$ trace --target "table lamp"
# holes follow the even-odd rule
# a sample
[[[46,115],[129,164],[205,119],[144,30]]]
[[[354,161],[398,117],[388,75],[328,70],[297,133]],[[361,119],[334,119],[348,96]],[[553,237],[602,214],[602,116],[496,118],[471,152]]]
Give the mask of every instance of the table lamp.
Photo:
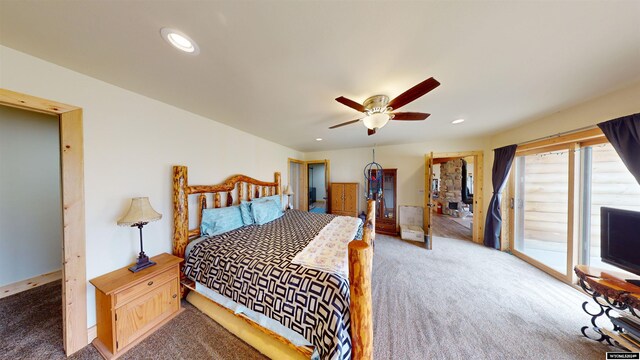
[[[142,230],[143,226],[150,222],[160,220],[162,216],[151,207],[148,197],[140,197],[136,198],[132,198],[128,212],[116,223],[120,226],[125,226],[138,227],[140,235],[140,248],[141,250],[137,259],[137,263],[128,269],[134,273],[156,264],[155,262],[149,260],[149,257],[144,253],[143,249]]]
[[[287,185],[283,194],[287,196],[287,209],[288,209],[292,208],[290,202],[290,196],[293,195],[294,195],[294,193],[289,185]]]

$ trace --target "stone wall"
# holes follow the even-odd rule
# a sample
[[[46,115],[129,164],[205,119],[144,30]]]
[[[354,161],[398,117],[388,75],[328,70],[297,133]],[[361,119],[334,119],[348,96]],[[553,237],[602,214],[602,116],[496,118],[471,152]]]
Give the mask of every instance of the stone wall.
[[[462,159],[455,159],[441,164],[440,171],[440,186],[438,200],[442,205],[443,214],[451,214],[455,211],[449,208],[450,203],[458,203],[458,210],[462,210],[462,195],[461,191],[462,185]]]

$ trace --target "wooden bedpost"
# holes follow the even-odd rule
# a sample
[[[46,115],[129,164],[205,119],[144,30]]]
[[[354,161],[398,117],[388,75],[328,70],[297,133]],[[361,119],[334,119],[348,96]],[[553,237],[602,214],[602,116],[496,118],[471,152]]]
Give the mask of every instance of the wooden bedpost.
[[[362,240],[369,245],[373,245],[375,240],[375,200],[367,200],[367,210],[366,214],[367,214],[365,222],[363,225],[363,236]]]
[[[352,359],[369,360],[373,359],[373,328],[372,309],[371,286],[371,269],[373,253],[371,246],[362,241],[351,241],[348,246],[350,289],[350,312],[352,352]]]
[[[362,241],[356,240],[350,242],[348,248],[350,292],[350,308],[352,347],[352,358],[360,360],[369,360],[373,359],[373,322],[372,313],[371,280],[373,253],[373,243],[375,236],[375,201],[369,200],[367,206],[367,216],[363,230],[363,237]]]
[[[275,180],[276,184],[275,188],[276,192],[275,195],[280,195],[282,194],[281,185],[281,174],[280,172],[276,172],[275,175]]]
[[[173,166],[173,196],[174,214],[173,218],[174,222],[173,254],[181,258],[184,258],[185,250],[188,243],[188,195],[187,188],[188,184],[187,173],[187,167],[183,166]]]

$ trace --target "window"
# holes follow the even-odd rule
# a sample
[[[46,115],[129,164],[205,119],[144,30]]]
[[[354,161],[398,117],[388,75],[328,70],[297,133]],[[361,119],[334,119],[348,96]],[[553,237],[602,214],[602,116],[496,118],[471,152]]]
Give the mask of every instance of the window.
[[[511,249],[515,255],[551,274],[568,282],[574,279],[573,269],[576,264],[584,264],[608,270],[624,271],[600,261],[600,208],[604,206],[631,210],[640,211],[640,187],[613,148],[597,128],[585,132],[533,143],[518,148],[509,184],[509,193],[512,199]]]

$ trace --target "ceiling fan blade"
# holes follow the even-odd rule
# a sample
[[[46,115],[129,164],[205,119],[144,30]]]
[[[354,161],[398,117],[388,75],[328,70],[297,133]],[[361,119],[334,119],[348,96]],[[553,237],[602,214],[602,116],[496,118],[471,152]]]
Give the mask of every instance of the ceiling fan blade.
[[[360,121],[360,119],[357,119],[349,121],[339,124],[329,127],[329,129],[333,129],[347,125]]]
[[[396,113],[393,113],[394,117],[393,116],[392,120],[424,120],[430,116],[431,115],[427,113],[413,112],[400,112]]]
[[[368,129],[367,134],[368,132],[368,136],[370,136],[376,133],[376,129]]]
[[[361,112],[365,112],[365,110],[364,106],[354,101],[349,99],[342,96],[335,99],[335,100],[349,107]]]
[[[441,84],[432,77],[416,85],[398,96],[389,102],[388,106],[395,110],[413,101],[426,94]]]

